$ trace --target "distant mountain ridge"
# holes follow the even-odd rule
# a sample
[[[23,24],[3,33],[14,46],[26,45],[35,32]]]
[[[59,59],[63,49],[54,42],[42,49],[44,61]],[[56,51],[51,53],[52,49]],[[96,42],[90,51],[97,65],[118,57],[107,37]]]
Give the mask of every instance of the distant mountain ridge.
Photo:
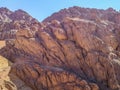
[[[83,8],[76,6],[72,7],[71,7],[67,9],[63,9],[58,12],[54,13],[50,16],[43,20],[43,22],[48,22],[52,20],[56,20],[60,21],[64,19],[66,17],[70,17],[72,18],[76,17],[86,19],[95,21],[94,20],[104,19],[102,20],[105,20],[112,21],[118,23],[120,23],[118,19],[119,16],[120,18],[120,13],[112,8],[109,8],[105,10],[101,9],[97,9],[93,8],[94,9],[88,8]]]
[[[8,16],[6,18],[8,18],[12,20],[23,20],[30,21],[34,20],[38,21],[36,19],[31,16],[26,12],[20,9],[15,11],[14,12],[9,10],[9,9],[3,7],[1,8],[0,9],[0,14],[1,18],[0,19],[4,17],[5,18],[5,16]],[[4,20],[5,20],[5,19],[4,19]]]

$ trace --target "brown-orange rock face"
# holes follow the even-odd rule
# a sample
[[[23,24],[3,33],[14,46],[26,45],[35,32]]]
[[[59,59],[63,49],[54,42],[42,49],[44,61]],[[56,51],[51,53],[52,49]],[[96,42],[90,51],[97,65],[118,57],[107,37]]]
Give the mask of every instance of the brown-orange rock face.
[[[34,90],[120,90],[120,70],[119,72],[120,64],[120,44],[119,35],[120,31],[119,20],[119,13],[111,9],[106,10],[86,9],[75,7],[73,8],[67,9],[59,12],[46,19],[41,23],[36,22],[36,28],[30,28],[34,26],[29,26],[29,29],[23,27],[18,30],[15,34],[15,38],[6,41],[6,46],[0,50],[0,55],[4,56],[10,60],[14,63],[12,66],[11,73],[14,73],[16,75]],[[111,19],[107,14],[111,13]],[[83,15],[88,14],[88,17]],[[67,10],[70,13],[66,13]],[[76,14],[74,13],[76,9]],[[59,19],[56,17],[61,17]],[[62,13],[62,17],[59,16],[61,16]]]

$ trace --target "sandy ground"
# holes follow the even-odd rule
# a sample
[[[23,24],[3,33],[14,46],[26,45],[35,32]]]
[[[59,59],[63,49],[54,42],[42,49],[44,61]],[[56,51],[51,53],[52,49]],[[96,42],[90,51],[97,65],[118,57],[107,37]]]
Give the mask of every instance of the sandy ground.
[[[4,47],[6,45],[5,42],[6,41],[0,41],[0,48]]]

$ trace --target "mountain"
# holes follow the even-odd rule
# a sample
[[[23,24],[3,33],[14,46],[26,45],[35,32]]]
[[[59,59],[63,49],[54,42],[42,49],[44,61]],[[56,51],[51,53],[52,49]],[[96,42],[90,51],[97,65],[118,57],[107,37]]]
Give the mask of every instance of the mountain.
[[[31,30],[31,28],[35,30],[30,31],[33,32],[36,30],[39,23],[36,19],[32,18],[33,17],[29,15],[29,14],[22,10],[17,10],[13,12],[9,10],[6,8],[0,8],[0,38],[1,40],[8,39],[13,39],[17,36],[15,34],[18,30],[23,29],[27,29]]]
[[[4,46],[2,44],[0,51],[0,55],[6,58],[13,63],[11,67],[10,73],[16,76],[24,82],[28,86],[32,88],[32,90],[120,90],[120,44],[120,13],[111,8],[104,10],[85,8],[78,7],[74,6],[76,7],[71,7],[67,9],[64,9],[52,15],[41,22],[39,22],[24,11],[20,10],[13,12],[6,9],[0,9],[0,12],[4,12],[4,16],[11,18],[9,22],[3,21],[7,19],[1,19],[2,24],[0,26],[2,27],[1,34],[4,36],[0,38],[2,42],[6,42]],[[8,31],[11,31],[11,28],[16,30],[13,36],[8,35]],[[25,90],[30,90],[29,88]],[[13,23],[17,22],[17,24]]]
[[[94,9],[86,8],[81,8],[77,6],[73,6],[75,7],[71,7],[67,9],[63,9],[56,13],[55,13],[43,20],[43,22],[48,22],[52,20],[56,20],[61,21],[66,17],[74,18],[79,17],[77,18],[85,19],[93,21],[106,20],[116,23],[120,23],[120,13],[113,9],[114,8],[109,8],[105,10],[101,9],[97,10],[99,9],[92,8]]]

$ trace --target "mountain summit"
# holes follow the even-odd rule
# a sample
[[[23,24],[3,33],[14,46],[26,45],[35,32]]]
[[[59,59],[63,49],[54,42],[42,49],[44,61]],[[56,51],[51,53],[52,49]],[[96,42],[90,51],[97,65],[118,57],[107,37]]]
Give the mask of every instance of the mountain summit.
[[[5,12],[3,16],[1,13],[1,17],[5,17],[1,19],[0,30],[0,38],[2,42],[6,42],[5,45],[2,45],[0,51],[0,55],[6,58],[13,63],[11,67],[10,73],[16,76],[21,79],[25,83],[27,87],[32,87],[26,90],[41,90],[120,90],[120,43],[120,13],[111,8],[104,10],[86,8],[76,7],[76,6],[68,9],[64,9],[52,15],[41,22],[39,22],[35,19],[30,16],[24,11],[20,10],[13,12],[3,8],[0,11],[1,12]]]
[[[56,20],[61,21],[66,17],[71,17],[72,18],[76,17],[89,20],[93,20],[92,21],[101,19],[102,20],[106,20],[118,23],[120,23],[120,19],[119,16],[120,18],[120,13],[112,8],[109,8],[105,10],[101,9],[97,9],[93,8],[92,9],[88,8],[81,8],[77,6],[73,6],[75,7],[71,7],[67,9],[63,9],[58,12],[55,13],[43,20],[43,22],[48,22],[52,20]]]

